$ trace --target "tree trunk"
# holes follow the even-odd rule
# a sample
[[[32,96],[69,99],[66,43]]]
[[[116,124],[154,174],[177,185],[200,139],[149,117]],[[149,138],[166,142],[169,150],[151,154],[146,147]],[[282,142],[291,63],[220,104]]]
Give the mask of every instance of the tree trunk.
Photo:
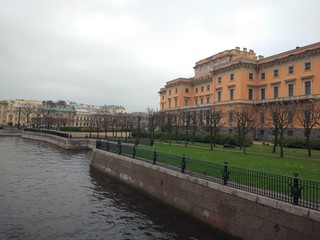
[[[306,141],[308,152],[308,156],[311,157],[311,152],[310,137],[310,131],[308,131],[306,135]]]
[[[211,125],[210,127],[210,142],[211,150],[213,150],[213,129]]]
[[[276,152],[276,148],[278,140],[278,134],[276,134],[275,137],[274,141],[273,150],[272,152],[275,153]]]
[[[284,157],[283,144],[283,134],[280,134],[280,157],[283,158]]]

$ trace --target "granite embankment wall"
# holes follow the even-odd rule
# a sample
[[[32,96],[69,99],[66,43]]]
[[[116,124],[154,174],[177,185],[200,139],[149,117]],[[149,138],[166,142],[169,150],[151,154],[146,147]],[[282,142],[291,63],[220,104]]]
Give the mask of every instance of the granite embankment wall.
[[[283,202],[235,189],[177,172],[155,165],[97,149],[93,149],[91,163],[91,167],[120,180],[174,207],[183,211],[201,221],[223,231],[246,240],[320,240],[320,212],[296,206]]]
[[[95,148],[96,144],[96,140],[92,139],[79,139],[65,138],[53,135],[41,133],[33,132],[24,132],[26,131],[22,132],[22,137],[24,138],[42,141],[50,143],[61,147],[65,149],[91,149]]]
[[[22,130],[2,130],[1,128],[0,132],[0,136],[21,136],[22,134]]]

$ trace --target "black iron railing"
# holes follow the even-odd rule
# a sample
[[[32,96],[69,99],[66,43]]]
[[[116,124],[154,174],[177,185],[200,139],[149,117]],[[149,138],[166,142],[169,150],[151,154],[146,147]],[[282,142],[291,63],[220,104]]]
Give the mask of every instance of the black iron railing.
[[[185,156],[181,156],[149,150],[139,148],[133,145],[127,145],[120,142],[116,143],[98,140],[96,146],[97,148],[115,153],[124,155],[144,161],[145,161],[201,178],[231,187],[286,202],[320,211],[320,182],[299,179],[297,173],[294,173],[293,177],[284,176],[256,171],[230,166],[225,161],[225,164],[220,164],[189,158]]]

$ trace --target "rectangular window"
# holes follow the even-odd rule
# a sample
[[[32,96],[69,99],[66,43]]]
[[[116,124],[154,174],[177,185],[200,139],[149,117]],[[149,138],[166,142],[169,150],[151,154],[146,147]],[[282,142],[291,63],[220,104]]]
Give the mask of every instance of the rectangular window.
[[[260,91],[260,96],[261,100],[264,100],[265,98],[265,88],[262,88]]]
[[[209,104],[210,102],[210,97],[206,97],[206,103]]]
[[[265,73],[263,73],[265,72],[261,73],[261,80],[265,80]]]
[[[207,91],[210,90],[210,85],[207,85]]]
[[[311,81],[305,81],[304,84],[305,95],[310,95],[311,93]]]
[[[289,66],[288,69],[288,74],[293,74],[294,72],[294,67],[293,66]]]
[[[306,62],[305,65],[305,70],[311,70],[311,62]]]
[[[292,84],[288,84],[288,95],[289,97],[293,97],[294,95],[294,85]]]
[[[288,122],[289,124],[293,124],[294,114],[295,113],[291,110],[288,110],[287,113]]]
[[[234,89],[232,88],[228,91],[230,91],[230,100],[234,100]]]
[[[264,124],[265,122],[265,113],[264,112],[260,112],[260,114],[259,119],[260,117],[259,121],[260,119],[260,124]]]
[[[204,88],[205,87],[201,86],[201,92],[203,92]]]
[[[280,76],[279,75],[279,71],[280,70],[276,69],[275,68],[273,76],[276,77]]]
[[[228,116],[229,122],[231,125],[233,122],[233,113],[231,110],[228,115],[230,116]]]
[[[234,80],[234,74],[230,74],[230,80]]]
[[[249,73],[249,80],[253,80],[253,73]]]
[[[174,99],[175,103],[175,107],[177,107],[177,98]]]
[[[253,90],[254,89],[250,88],[248,90],[248,98],[249,100],[253,100]]]
[[[278,86],[274,86],[273,89],[273,96],[275,99],[279,97],[279,87]]]
[[[188,106],[189,104],[189,99],[187,98],[183,99],[185,100],[185,106]]]
[[[177,94],[178,93],[178,89],[175,89],[175,93]]]
[[[169,90],[169,95],[171,95],[171,90]]]
[[[198,103],[198,99],[196,97],[195,101],[195,105],[199,104]]]
[[[171,107],[171,99],[168,99],[168,103],[170,109]]]
[[[221,102],[221,91],[218,91],[217,94],[217,101],[220,102]]]
[[[200,99],[201,104],[203,104],[203,98]]]
[[[198,92],[198,88],[195,88],[195,92],[197,93]]]
[[[222,78],[220,77],[218,77],[218,84],[221,84],[222,80]]]
[[[189,93],[189,89],[187,88],[185,88],[185,93]]]

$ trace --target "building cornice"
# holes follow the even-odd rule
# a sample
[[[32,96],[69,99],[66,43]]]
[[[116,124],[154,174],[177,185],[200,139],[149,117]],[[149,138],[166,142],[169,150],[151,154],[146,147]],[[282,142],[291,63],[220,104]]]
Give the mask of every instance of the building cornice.
[[[213,75],[218,75],[227,72],[242,68],[252,69],[252,68],[256,69],[257,65],[255,63],[251,63],[247,62],[237,61],[239,62],[235,62],[229,65],[218,69],[214,69],[212,72]]]
[[[286,63],[295,61],[307,58],[311,58],[320,55],[320,48],[317,49],[309,50],[308,49],[301,53],[293,54],[289,54],[291,55],[281,58],[276,58],[272,60],[267,62],[263,62],[258,64],[259,71],[263,69],[273,67],[279,65],[286,64]]]
[[[197,85],[207,83],[212,81],[212,76],[210,75],[206,75],[208,76],[198,78],[194,78],[193,83],[193,85]]]

